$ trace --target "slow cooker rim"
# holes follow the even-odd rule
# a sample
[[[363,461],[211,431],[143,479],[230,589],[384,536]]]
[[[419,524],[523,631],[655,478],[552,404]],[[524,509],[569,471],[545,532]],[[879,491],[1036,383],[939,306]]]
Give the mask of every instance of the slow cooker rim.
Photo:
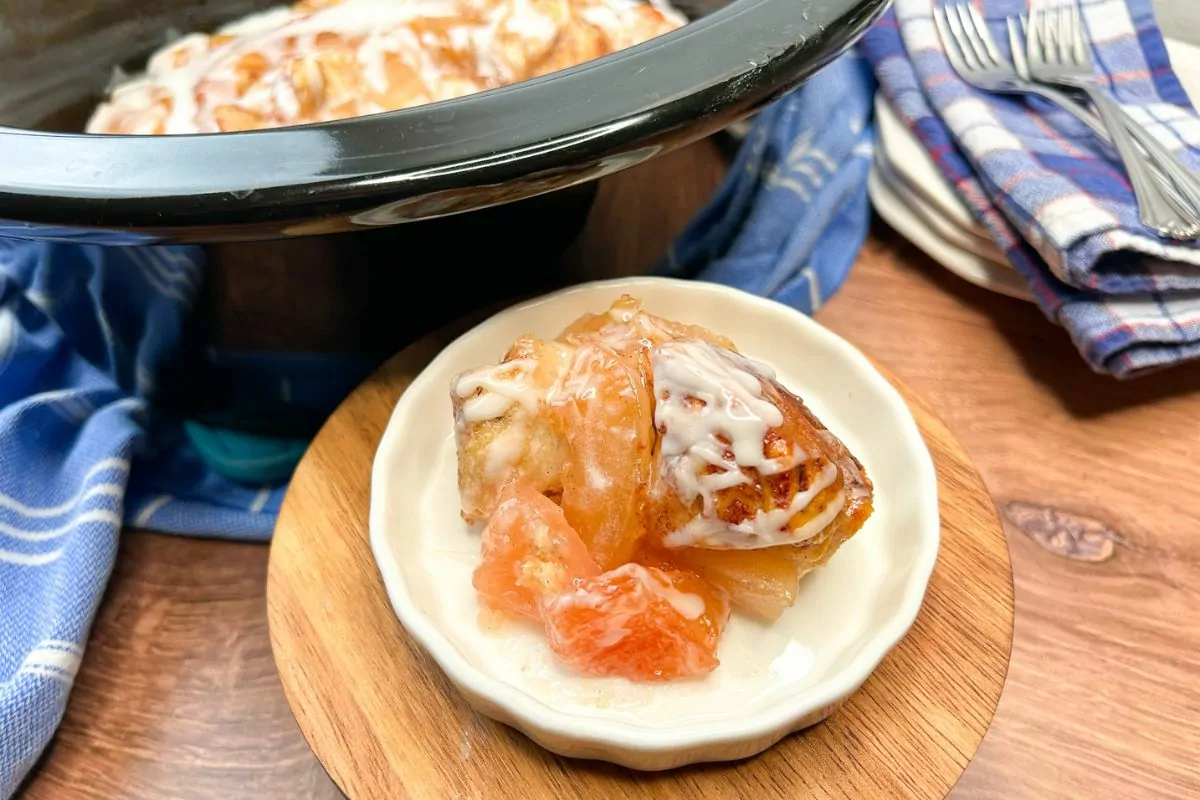
[[[0,127],[0,218],[35,224],[109,224],[114,220],[143,218],[133,226],[155,228],[193,224],[201,218],[214,225],[233,211],[249,222],[287,214],[286,208],[323,202],[371,205],[370,199],[385,193],[392,200],[467,185],[489,185],[564,165],[597,161],[651,140],[676,127],[739,105],[751,110],[799,82],[846,48],[887,5],[887,0],[816,0],[798,14],[795,0],[738,0],[663,37],[541,78],[440,103],[335,122],[248,132],[175,136],[123,136],[40,132]],[[697,80],[692,69],[707,66],[707,74]],[[555,99],[569,101],[565,109],[554,109]],[[588,92],[594,96],[571,102],[573,95]],[[700,123],[695,138],[708,133]],[[402,144],[415,136],[415,147]]]

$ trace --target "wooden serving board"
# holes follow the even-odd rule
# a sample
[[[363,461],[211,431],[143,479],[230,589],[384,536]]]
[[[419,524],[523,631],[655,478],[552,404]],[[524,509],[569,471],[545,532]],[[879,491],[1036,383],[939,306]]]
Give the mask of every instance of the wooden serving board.
[[[349,798],[429,798],[433,800],[560,800],[564,798],[755,798],[943,798],[970,762],[990,724],[1006,675],[1012,639],[1013,587],[1007,545],[990,498],[959,444],[924,402],[891,377],[908,403],[931,450],[939,477],[943,545],[921,614],[912,630],[857,693],[827,721],[786,739],[759,756],[736,763],[696,766],[663,773],[641,773],[603,763],[567,760],[543,750],[520,733],[478,715],[406,633],[393,613],[368,543],[369,480],[375,451],[398,396],[457,330],[430,336],[406,349],[355,391],[329,419],[295,473],[271,545],[267,592],[271,642],[288,701],[314,753]]]

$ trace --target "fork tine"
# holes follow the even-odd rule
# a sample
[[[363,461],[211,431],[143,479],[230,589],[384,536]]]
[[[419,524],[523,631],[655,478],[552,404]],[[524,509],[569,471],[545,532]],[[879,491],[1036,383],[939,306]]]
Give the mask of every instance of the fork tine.
[[[1074,4],[1070,2],[1063,2],[1059,7],[1059,25],[1061,40],[1062,55],[1065,63],[1077,66],[1077,50],[1075,46],[1076,37],[1074,12]]]
[[[1040,56],[1039,43],[1035,28],[1036,17],[1031,24],[1031,11],[1019,15],[1020,32],[1024,40],[1024,49],[1023,54],[1027,66],[1032,62],[1040,62]]]
[[[1053,56],[1055,61],[1059,63],[1069,63],[1067,51],[1070,39],[1067,27],[1068,20],[1065,13],[1066,4],[1060,0],[1052,3],[1049,18],[1049,29],[1053,46]]]
[[[1022,39],[1027,38],[1025,18],[1023,14],[1021,17],[1011,16],[1007,17],[1006,24],[1013,64],[1019,77],[1028,80],[1031,75],[1025,51],[1026,46]]]
[[[997,47],[985,20],[972,3],[965,3],[959,8],[965,8],[975,31],[993,65],[1002,66],[1005,62]]]
[[[1028,13],[1027,50],[1031,61],[1043,63],[1049,60],[1050,56],[1047,40],[1047,13],[1046,4],[1041,0],[1031,0]]]
[[[971,69],[982,69],[986,63],[986,59],[980,58],[975,44],[963,23],[964,15],[960,4],[956,2],[948,5],[945,9],[945,18],[952,36],[958,45],[964,60]]]
[[[1025,43],[1025,53],[1030,62],[1040,59],[1039,38],[1037,34],[1036,0],[1032,1],[1026,12],[1020,16],[1021,30]]]
[[[1081,66],[1090,66],[1091,60],[1087,35],[1084,30],[1081,10],[1078,4],[1072,0],[1070,4],[1070,10],[1072,21],[1072,35],[1073,53],[1077,64]]]
[[[953,70],[961,77],[970,70],[949,28],[947,16],[943,7],[935,5],[933,12],[934,22],[946,51],[947,58]]]
[[[980,66],[986,68],[989,64],[989,59],[985,49],[980,41],[968,12],[969,2],[955,2],[954,8],[955,12],[954,16],[950,18],[952,26],[957,22],[960,32]]]

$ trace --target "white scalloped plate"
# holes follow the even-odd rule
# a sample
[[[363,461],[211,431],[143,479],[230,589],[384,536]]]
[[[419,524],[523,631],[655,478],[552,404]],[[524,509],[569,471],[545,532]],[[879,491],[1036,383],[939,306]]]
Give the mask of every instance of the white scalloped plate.
[[[373,468],[370,527],[372,549],[398,619],[479,711],[521,730],[548,749],[567,756],[602,759],[640,769],[665,769],[692,762],[732,760],[759,753],[792,731],[820,721],[862,684],[889,650],[906,634],[918,614],[936,558],[939,539],[937,484],[931,457],[902,398],[859,351],[805,316],[782,305],[714,284],[655,278],[635,278],[582,285],[511,308],[482,323],[447,347],[416,379],[399,400],[377,452]],[[603,310],[624,291],[642,298],[647,311],[705,326],[731,337],[750,356],[766,361],[863,462],[876,487],[876,513],[825,567],[804,579],[796,604],[769,626],[735,614],[719,647],[720,666],[707,678],[652,685],[577,675],[554,662],[540,631],[516,623],[484,631],[470,577],[479,559],[479,531],[464,524],[458,514],[452,415],[448,391],[452,375],[500,358],[510,342],[526,332],[550,337],[583,312]]]

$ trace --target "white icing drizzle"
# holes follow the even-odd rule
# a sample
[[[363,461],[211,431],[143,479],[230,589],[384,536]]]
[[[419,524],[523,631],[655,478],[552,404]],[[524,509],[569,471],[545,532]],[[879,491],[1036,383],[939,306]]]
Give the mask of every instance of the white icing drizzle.
[[[795,453],[789,459],[768,459],[764,453],[764,441],[768,431],[783,424],[783,416],[779,409],[763,397],[761,379],[770,376],[769,368],[699,340],[667,342],[653,349],[651,359],[655,390],[655,425],[662,436],[663,473],[687,504],[703,497],[707,514],[713,513],[713,493],[746,481],[740,467],[752,467],[767,475],[786,471],[805,455]],[[721,471],[705,474],[710,466],[718,467]]]
[[[666,342],[653,350],[651,356],[656,398],[655,425],[661,434],[662,476],[686,505],[702,499],[701,513],[679,529],[663,537],[668,547],[690,546],[747,549],[798,543],[812,537],[837,516],[846,501],[842,492],[818,515],[795,532],[787,530],[788,520],[805,509],[817,494],[838,480],[838,466],[828,461],[810,487],[796,494],[786,508],[761,510],[752,518],[732,526],[716,516],[716,493],[750,481],[744,470],[751,467],[764,477],[795,468],[810,457],[794,443],[789,457],[767,458],[763,443],[769,431],[783,424],[783,413],[763,394],[761,381],[774,378],[773,372],[765,365],[698,340]]]
[[[545,47],[550,45],[558,34],[558,27],[553,17],[540,11],[530,0],[512,0],[509,14],[504,20],[505,28],[538,47]]]
[[[453,379],[451,390],[457,397],[464,398],[455,419],[456,435],[462,437],[471,424],[507,416],[506,426],[484,445],[483,476],[492,482],[501,482],[512,474],[520,461],[528,456],[538,462],[537,415],[548,407],[576,401],[594,401],[599,391],[597,370],[604,359],[616,357],[595,346],[584,345],[574,349],[565,361],[563,370],[547,385],[535,383],[535,372],[541,362],[535,358],[521,358],[472,370]],[[593,467],[586,470],[585,479],[594,490],[602,490],[610,484],[612,477],[600,469]],[[598,399],[618,403],[627,401],[626,391]]]
[[[121,82],[88,121],[88,133],[184,134],[225,130],[216,109],[229,107],[243,113],[237,127],[265,127],[335,119],[444,100],[530,77],[524,67],[530,53],[546,53],[574,17],[605,32],[611,49],[620,49],[683,25],[687,20],[671,9],[625,0],[562,0],[558,3],[529,0],[344,0],[279,7],[242,18],[219,29],[215,37],[194,32],[172,42],[150,58],[145,74]],[[304,63],[320,53],[328,53],[332,36],[335,50],[329,68],[338,70],[352,94],[320,73],[318,62]],[[249,70],[246,58],[257,61]]]
[[[667,586],[652,578],[643,570],[642,580],[649,590],[669,603],[676,612],[686,619],[691,620],[699,619],[704,613],[706,608],[704,600],[699,595],[681,591],[671,586]],[[633,567],[641,567],[634,563]]]
[[[543,391],[531,381],[531,375],[537,363],[532,359],[516,359],[501,364],[483,367],[458,376],[455,380],[452,389],[457,396],[465,399],[460,411],[462,423],[473,423],[501,417],[517,404],[528,414],[536,413]]]
[[[631,599],[637,604],[626,613],[615,614],[607,619],[609,629],[597,641],[603,646],[611,646],[622,640],[629,632],[626,626],[627,621],[648,607],[651,597],[666,601],[679,615],[688,620],[698,620],[706,611],[705,600],[698,595],[680,590],[659,580],[645,566],[635,563],[628,563],[606,573],[612,578],[626,578],[636,580],[636,588]],[[580,588],[564,593],[550,602],[559,608],[570,607],[598,608],[608,599],[607,595],[597,592],[589,592]]]
[[[801,544],[816,535],[834,520],[845,506],[845,492],[840,490],[822,511],[795,530],[788,530],[787,525],[791,518],[807,508],[813,498],[838,478],[838,467],[829,461],[810,488],[795,495],[787,507],[758,511],[754,517],[737,524],[731,525],[714,516],[696,516],[681,528],[665,536],[664,544],[669,547],[702,547],[722,549],[755,549],[774,546]]]
[[[576,400],[587,401],[596,397],[598,388],[596,369],[598,363],[606,354],[590,344],[585,344],[574,349],[570,364],[549,389],[546,394],[546,402],[551,405],[560,405]]]
[[[485,476],[490,480],[499,482],[508,476],[518,461],[525,455],[528,446],[529,426],[524,416],[515,420],[487,444],[485,462]]]
[[[637,308],[613,307],[607,314],[620,333],[607,328],[585,335],[583,343],[572,348],[556,378],[547,384],[532,381],[540,360],[527,357],[473,370],[456,377],[451,390],[462,400],[456,422],[460,435],[469,424],[509,416],[509,426],[488,442],[483,471],[489,479],[502,479],[524,455],[536,416],[549,406],[584,400],[623,402],[623,395],[597,398],[600,387],[597,370],[621,343],[649,347],[655,398],[654,423],[661,436],[659,466],[663,483],[656,490],[672,489],[687,506],[701,499],[700,513],[679,528],[663,536],[667,547],[703,547],[721,549],[750,549],[803,543],[825,529],[856,496],[839,490],[815,516],[793,531],[788,523],[840,478],[841,467],[821,458],[819,471],[804,491],[797,492],[783,508],[761,509],[751,518],[733,525],[716,516],[716,496],[719,492],[752,481],[746,470],[755,470],[759,476],[779,475],[808,461],[811,456],[794,443],[783,457],[767,457],[764,446],[770,431],[783,425],[785,415],[764,393],[764,382],[776,379],[771,367],[701,340],[671,340],[651,347],[631,325]],[[603,488],[611,477],[592,468],[585,478],[595,488]],[[640,576],[647,586],[660,586],[649,574]],[[688,601],[675,606],[684,616]]]

